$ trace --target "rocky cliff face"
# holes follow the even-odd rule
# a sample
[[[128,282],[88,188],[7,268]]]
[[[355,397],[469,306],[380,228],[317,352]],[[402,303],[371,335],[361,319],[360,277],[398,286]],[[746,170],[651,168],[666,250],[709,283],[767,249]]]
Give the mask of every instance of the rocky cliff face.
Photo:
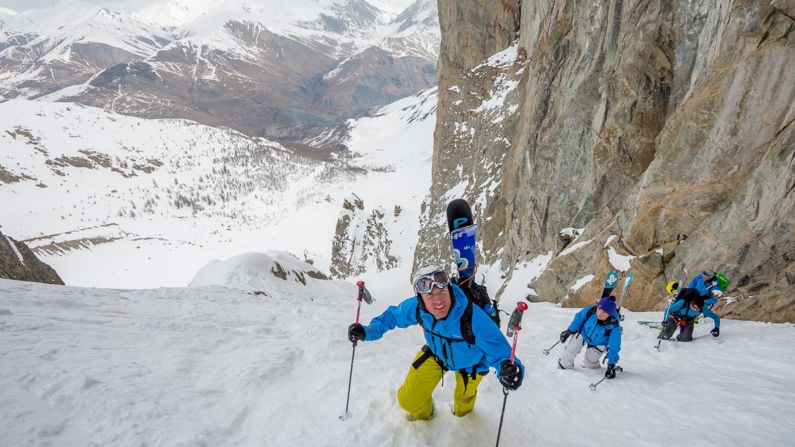
[[[368,212],[362,199],[352,194],[344,200],[342,209],[337,223],[334,240],[332,246],[332,262],[331,273],[333,277],[345,279],[365,272],[369,270],[382,271],[392,269],[398,265],[399,260],[392,252],[392,240],[387,229],[387,222],[390,217],[399,217],[400,209],[396,207],[392,212],[394,216],[388,216],[388,211],[382,208],[373,209]]]
[[[439,120],[435,137],[434,182],[426,218],[437,226],[423,234],[420,247],[434,246],[442,229],[440,215],[447,199],[459,194],[477,203],[476,212],[482,216],[483,262],[500,265],[507,277],[537,256],[554,254],[545,273],[530,284],[537,299],[581,306],[594,300],[605,272],[616,268],[615,256],[626,256],[637,279],[624,305],[633,310],[659,309],[665,281],[675,276],[683,266],[695,272],[705,267],[722,271],[734,281],[728,290],[737,300],[720,311],[725,315],[773,321],[795,321],[795,238],[793,234],[795,190],[795,2],[779,0],[605,1],[488,2],[484,7],[439,0],[441,32]],[[559,231],[567,227],[584,228],[578,248],[560,253]],[[505,117],[490,119],[482,104],[496,104]],[[576,291],[571,286],[588,273],[595,273],[595,280]],[[502,51],[502,64],[495,63],[493,54]],[[500,78],[506,87],[494,89]],[[481,23],[494,25],[487,32]]]
[[[0,233],[0,278],[51,284],[64,284],[54,269],[39,260],[26,245]]]

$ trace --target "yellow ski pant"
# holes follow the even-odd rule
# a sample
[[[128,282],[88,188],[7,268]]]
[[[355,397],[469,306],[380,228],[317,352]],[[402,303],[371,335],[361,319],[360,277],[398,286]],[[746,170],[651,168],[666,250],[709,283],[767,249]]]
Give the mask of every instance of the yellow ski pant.
[[[433,357],[429,357],[417,368],[410,366],[408,373],[404,382],[397,393],[398,402],[399,406],[410,414],[415,420],[426,420],[432,415],[433,409],[432,393],[442,378],[444,371]],[[474,378],[470,378],[465,388],[461,372],[455,372],[456,384],[454,395],[454,415],[463,416],[473,411],[477,394],[477,387],[485,375],[479,374]],[[415,356],[414,361],[424,354],[422,350]]]

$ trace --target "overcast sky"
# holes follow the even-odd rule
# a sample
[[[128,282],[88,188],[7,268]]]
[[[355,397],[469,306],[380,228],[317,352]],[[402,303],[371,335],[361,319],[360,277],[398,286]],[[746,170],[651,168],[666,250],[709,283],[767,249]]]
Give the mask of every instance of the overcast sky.
[[[0,0],[0,7],[6,7],[19,12],[29,9],[38,9],[51,7],[62,0]],[[81,0],[87,3],[98,4],[106,4],[113,3],[117,4],[122,3],[135,3],[135,1],[113,0]]]

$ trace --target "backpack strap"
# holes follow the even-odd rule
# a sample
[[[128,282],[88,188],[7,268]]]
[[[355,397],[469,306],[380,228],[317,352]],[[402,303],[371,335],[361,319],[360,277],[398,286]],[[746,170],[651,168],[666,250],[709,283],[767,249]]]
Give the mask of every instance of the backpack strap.
[[[465,280],[455,283],[464,293],[467,298],[473,303],[485,310],[487,314],[498,327],[500,326],[500,318],[498,306],[498,302],[490,298],[487,289],[484,285],[478,284],[474,281],[474,275]],[[493,307],[493,310],[487,310],[487,306]]]
[[[435,355],[433,353],[430,349],[426,343],[421,349],[423,354],[419,357],[411,364],[414,369],[419,369],[420,366],[431,357],[433,358],[443,371],[447,371],[446,367],[443,364],[439,358]]]
[[[592,305],[588,311],[586,313],[585,318],[584,318],[581,326],[580,327],[577,331],[577,333],[580,333],[588,319],[596,313],[596,305]]]
[[[461,369],[458,371],[461,375],[464,386],[464,393],[466,390],[469,379],[476,380],[478,372],[477,369],[477,365],[474,365],[470,372],[465,369]]]
[[[474,345],[476,340],[474,334],[472,330],[472,311],[473,313],[472,305],[473,307],[472,301],[468,299],[464,312],[460,319],[460,329],[462,337],[469,345]]]
[[[582,328],[589,318],[595,314],[597,309],[597,305],[593,305],[587,312],[582,325],[578,331],[579,333],[582,329]],[[616,327],[618,321],[614,315],[611,315],[609,318],[603,321],[599,320],[596,324],[608,324]],[[614,327],[610,327],[605,329],[605,334],[608,338],[610,336]]]

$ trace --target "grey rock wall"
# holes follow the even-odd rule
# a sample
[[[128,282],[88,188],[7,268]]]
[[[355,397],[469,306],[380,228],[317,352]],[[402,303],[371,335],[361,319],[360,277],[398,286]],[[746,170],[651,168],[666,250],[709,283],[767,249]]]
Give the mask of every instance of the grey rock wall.
[[[331,275],[336,278],[344,279],[370,271],[383,271],[391,269],[398,265],[399,260],[392,252],[392,240],[387,228],[387,211],[382,208],[367,210],[363,200],[353,193],[343,201],[343,207],[337,222],[334,239],[332,245],[332,265],[330,269]],[[396,218],[400,211],[398,207],[392,211]]]
[[[478,204],[483,232],[482,262],[502,265],[509,280],[514,268],[540,254],[560,251],[559,231],[567,227],[586,228],[579,241],[592,240],[574,253],[555,257],[546,272],[530,284],[539,299],[578,307],[593,301],[611,264],[607,251],[633,257],[630,270],[637,276],[625,305],[634,310],[660,309],[665,282],[685,266],[693,273],[703,268],[719,269],[734,280],[728,291],[737,301],[720,309],[724,315],[772,321],[795,321],[795,240],[793,236],[795,173],[795,34],[795,1],[694,0],[688,1],[544,1],[519,4],[517,50],[509,71],[519,75],[518,83],[501,101],[504,111],[519,107],[497,124],[472,111],[472,104],[451,93],[481,91],[485,80],[476,67],[493,54],[509,47],[513,38],[493,39],[479,22],[465,20],[466,14],[482,18],[506,2],[479,4],[439,0],[442,34],[438,123],[435,136],[434,177],[425,230],[419,248],[433,247],[444,228],[437,216],[453,186],[473,178],[488,178],[497,183],[492,196],[470,187],[462,195]],[[456,137],[456,129],[463,128],[494,141],[511,142],[502,148]],[[595,273],[595,280],[576,291],[570,287],[587,273]],[[500,166],[494,175],[485,166]]]

